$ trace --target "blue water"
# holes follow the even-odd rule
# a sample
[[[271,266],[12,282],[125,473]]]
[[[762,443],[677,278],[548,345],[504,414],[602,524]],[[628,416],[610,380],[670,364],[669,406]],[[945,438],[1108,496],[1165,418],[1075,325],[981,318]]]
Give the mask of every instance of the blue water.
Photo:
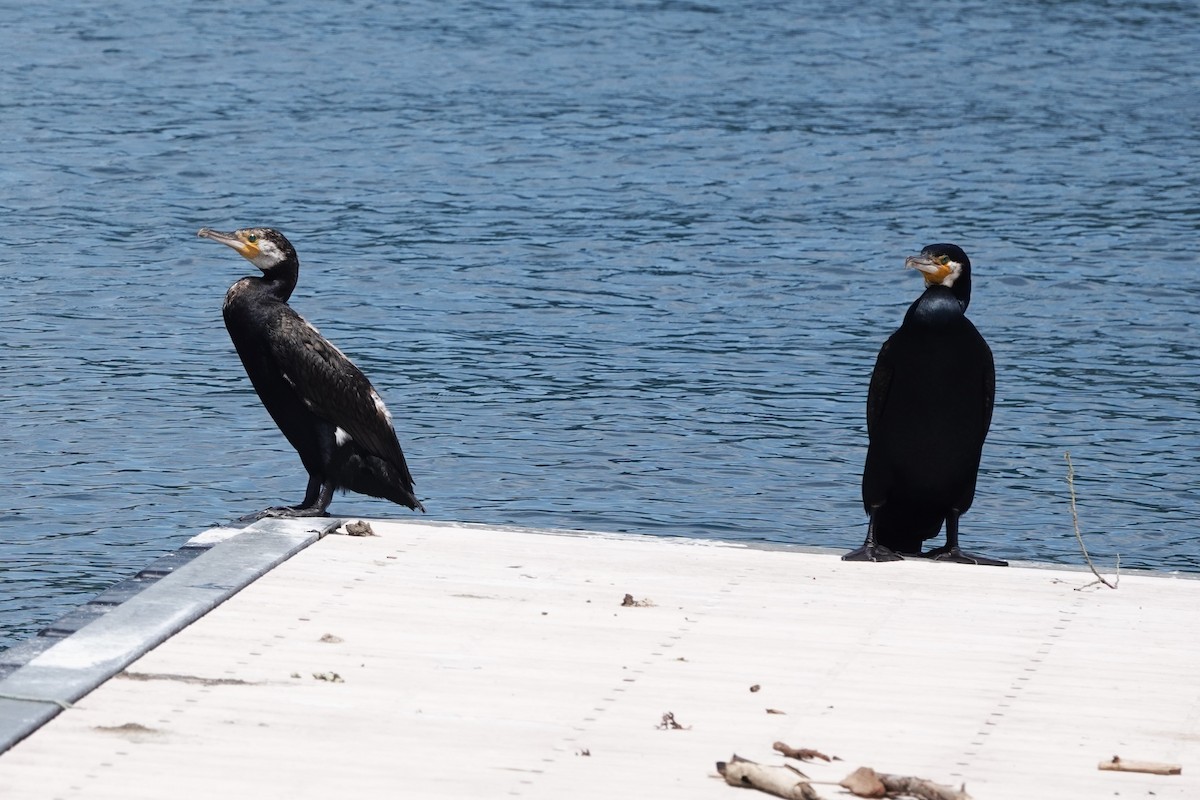
[[[1199,572],[1200,286],[1196,253],[1200,216],[1200,5],[1174,2],[446,2],[65,2],[6,4],[0,35],[0,420],[0,647],[13,643],[205,528],[302,495],[306,476],[250,389],[220,321],[224,289],[253,268],[230,251],[194,236],[200,226],[274,225],[290,236],[303,261],[293,305],[362,366],[391,407],[430,519],[855,547],[866,530],[857,487],[865,451],[864,394],[876,352],[922,287],[902,259],[931,241],[956,241],[972,256],[976,272],[971,315],[996,352],[999,395],[974,507],[963,523],[969,546],[995,556],[1078,564],[1063,452],[1074,459],[1082,529],[1098,563]],[[349,495],[334,500],[336,515],[408,515],[387,503]]]

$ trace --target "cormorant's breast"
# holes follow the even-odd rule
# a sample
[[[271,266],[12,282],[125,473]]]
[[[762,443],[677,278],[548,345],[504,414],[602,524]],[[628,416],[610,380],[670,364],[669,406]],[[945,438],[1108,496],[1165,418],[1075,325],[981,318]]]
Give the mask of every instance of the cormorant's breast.
[[[286,342],[285,319],[296,314],[286,303],[278,299],[278,293],[272,283],[261,278],[246,277],[233,284],[227,292],[223,308],[223,315],[228,332],[248,376],[267,411],[288,440],[298,452],[307,469],[317,469],[323,455],[322,431],[324,427],[303,401],[278,363],[275,353],[279,347],[299,347],[301,343]]]
[[[966,320],[962,304],[950,289],[940,286],[931,286],[911,305],[904,321],[905,326],[912,325],[938,327],[954,324]]]
[[[227,309],[245,299],[248,293],[252,293],[255,279],[246,277],[239,280],[230,286],[225,297],[224,304],[224,309]]]

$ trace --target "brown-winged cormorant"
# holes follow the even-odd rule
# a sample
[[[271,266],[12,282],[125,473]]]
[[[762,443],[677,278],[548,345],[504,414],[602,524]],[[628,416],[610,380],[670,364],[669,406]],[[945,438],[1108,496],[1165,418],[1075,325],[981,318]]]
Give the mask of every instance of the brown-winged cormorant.
[[[925,246],[920,255],[907,258],[905,264],[924,273],[926,291],[909,307],[901,326],[880,349],[870,383],[867,404],[868,449],[862,481],[863,504],[870,517],[865,545],[842,557],[846,560],[892,561],[911,554],[939,560],[1004,566],[1006,562],[963,552],[958,545],[959,519],[972,505],[983,444],[991,422],[995,390],[994,360],[989,346],[965,314],[970,298],[970,262],[964,251],[955,245],[942,243]],[[946,545],[922,554],[922,541],[935,537],[945,522]]]
[[[269,228],[249,228],[226,233],[203,227],[197,234],[229,246],[261,270],[262,276],[244,277],[229,287],[223,306],[225,324],[246,371],[265,408],[297,452],[309,476],[305,497],[298,506],[267,509],[261,516],[325,516],[335,489],[356,491],[424,511],[413,491],[413,481],[385,405],[365,375],[341,352],[287,304],[298,280],[299,262],[295,249],[279,231]]]

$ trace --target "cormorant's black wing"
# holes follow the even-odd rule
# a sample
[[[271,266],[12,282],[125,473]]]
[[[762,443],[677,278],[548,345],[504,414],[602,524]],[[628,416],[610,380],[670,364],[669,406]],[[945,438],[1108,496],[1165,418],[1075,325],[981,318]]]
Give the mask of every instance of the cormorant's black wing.
[[[346,432],[361,448],[401,468],[406,478],[411,479],[389,415],[381,399],[364,374],[337,348],[322,336],[314,327],[288,308],[278,319],[276,329],[270,341],[271,351],[285,379],[314,414]]]
[[[984,386],[983,395],[984,407],[982,435],[985,437],[990,428],[990,423],[993,415],[995,391],[995,371],[993,355],[985,340],[976,332],[982,345],[982,352],[986,354],[987,362],[984,369]]]
[[[894,367],[892,355],[889,351],[892,345],[895,334],[892,335],[880,349],[870,381],[867,400],[867,422],[868,436],[871,437],[875,428],[883,414],[894,371]]]

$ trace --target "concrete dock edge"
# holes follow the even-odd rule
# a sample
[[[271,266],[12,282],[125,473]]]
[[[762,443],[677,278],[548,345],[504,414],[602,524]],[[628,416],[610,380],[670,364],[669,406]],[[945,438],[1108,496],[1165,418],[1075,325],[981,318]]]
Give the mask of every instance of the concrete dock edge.
[[[4,752],[138,658],[214,608],[234,594],[341,524],[339,519],[263,519],[243,529],[217,528],[202,534],[191,541],[193,551],[174,558],[184,563],[143,588],[114,588],[122,601],[100,612],[81,609],[68,615],[83,623],[66,637],[34,640],[27,646],[31,657],[0,681],[0,753]]]

